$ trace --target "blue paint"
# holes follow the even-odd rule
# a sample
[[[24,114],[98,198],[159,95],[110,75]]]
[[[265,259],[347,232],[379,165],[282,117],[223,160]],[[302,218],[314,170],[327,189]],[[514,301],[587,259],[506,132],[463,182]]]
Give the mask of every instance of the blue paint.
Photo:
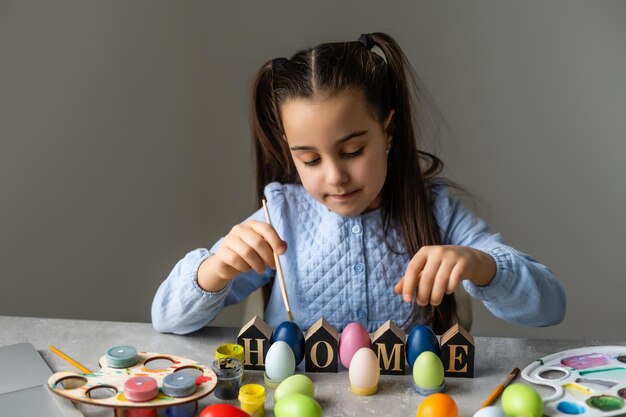
[[[162,386],[162,390],[165,395],[178,398],[192,395],[196,390],[196,378],[190,374],[182,372],[175,372],[168,375],[163,379]]]
[[[561,401],[557,406],[557,410],[565,414],[571,415],[575,415],[582,414],[586,412],[586,408],[584,405],[572,402],[566,401]]]
[[[303,360],[305,352],[305,342],[303,332],[296,323],[289,321],[285,321],[278,326],[273,333],[271,339],[272,344],[277,341],[285,341],[290,347],[294,354],[296,366]]]

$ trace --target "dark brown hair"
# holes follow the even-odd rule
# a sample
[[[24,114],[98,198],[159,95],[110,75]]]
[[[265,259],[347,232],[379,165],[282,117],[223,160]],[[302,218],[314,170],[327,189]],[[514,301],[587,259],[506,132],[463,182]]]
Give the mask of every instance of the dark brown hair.
[[[257,73],[252,89],[252,130],[256,162],[256,189],[259,202],[263,197],[264,188],[269,182],[300,183],[284,134],[280,116],[281,105],[289,99],[302,98],[310,99],[319,93],[333,95],[351,89],[362,93],[370,110],[381,124],[394,109],[394,116],[387,133],[393,136],[393,145],[389,151],[387,176],[382,191],[381,211],[385,232],[391,227],[398,229],[411,258],[422,246],[442,244],[441,232],[433,212],[429,184],[443,169],[443,162],[432,154],[418,149],[428,132],[427,125],[434,120],[441,119],[437,107],[429,97],[400,47],[391,36],[384,33],[375,33],[363,36],[357,41],[323,44],[299,51],[288,60],[280,58],[266,62]],[[428,324],[439,334],[446,330],[456,321],[456,305],[453,295],[446,295],[438,307],[421,307],[415,304],[411,316],[403,325],[406,329],[418,322]],[[382,51],[384,57],[369,49],[375,45]],[[428,105],[416,109],[415,102]]]

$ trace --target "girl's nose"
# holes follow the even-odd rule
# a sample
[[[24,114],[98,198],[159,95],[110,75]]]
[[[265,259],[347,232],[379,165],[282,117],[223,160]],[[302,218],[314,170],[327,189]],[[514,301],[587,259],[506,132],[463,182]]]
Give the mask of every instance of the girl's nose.
[[[326,178],[328,185],[339,185],[347,183],[349,179],[348,171],[343,167],[341,163],[332,161],[327,164]]]

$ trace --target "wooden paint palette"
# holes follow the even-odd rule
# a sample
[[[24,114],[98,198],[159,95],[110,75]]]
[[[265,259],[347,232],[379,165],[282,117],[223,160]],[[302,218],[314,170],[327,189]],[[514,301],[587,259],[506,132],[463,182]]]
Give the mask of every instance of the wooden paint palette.
[[[99,361],[101,369],[94,373],[57,372],[48,379],[48,386],[52,392],[73,401],[99,406],[115,408],[116,415],[124,415],[124,410],[141,409],[153,409],[165,407],[172,407],[197,401],[211,393],[217,384],[217,378],[213,370],[195,361],[181,357],[150,352],[138,352],[138,360],[135,365],[125,368],[113,368],[107,365],[107,355],[102,356]],[[143,402],[133,402],[127,399],[124,395],[125,384],[130,380],[137,377],[152,377],[158,382],[158,395],[153,399]],[[193,394],[183,397],[172,397],[163,393],[163,381],[167,376],[177,372],[190,372],[194,374],[196,384],[196,388]]]
[[[543,357],[528,365],[522,372],[522,376],[531,383],[548,386],[554,388],[556,393],[544,398],[545,409],[544,414],[551,417],[561,417],[575,415],[587,417],[621,416],[626,415],[626,346],[596,346],[567,350]]]

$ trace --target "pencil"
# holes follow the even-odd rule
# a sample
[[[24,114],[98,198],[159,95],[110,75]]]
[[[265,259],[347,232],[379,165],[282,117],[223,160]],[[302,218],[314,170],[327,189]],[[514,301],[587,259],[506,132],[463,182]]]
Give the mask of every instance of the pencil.
[[[55,353],[79,369],[84,373],[92,374],[92,371],[82,365],[64,353],[53,346],[51,344],[49,347],[51,351]]]
[[[516,378],[520,371],[520,368],[514,368],[509,375],[505,378],[503,382],[497,386],[488,398],[482,405],[480,408],[486,407],[494,403],[495,401],[506,387]]]
[[[273,252],[274,259],[276,266],[277,276],[280,286],[282,296],[285,306],[288,317],[290,321],[293,321],[293,316],[290,307],[286,290],[286,286],[284,280],[282,269],[278,255],[274,250]],[[264,210],[266,221],[270,226],[271,224],[269,213],[265,199],[262,199],[262,202]]]

